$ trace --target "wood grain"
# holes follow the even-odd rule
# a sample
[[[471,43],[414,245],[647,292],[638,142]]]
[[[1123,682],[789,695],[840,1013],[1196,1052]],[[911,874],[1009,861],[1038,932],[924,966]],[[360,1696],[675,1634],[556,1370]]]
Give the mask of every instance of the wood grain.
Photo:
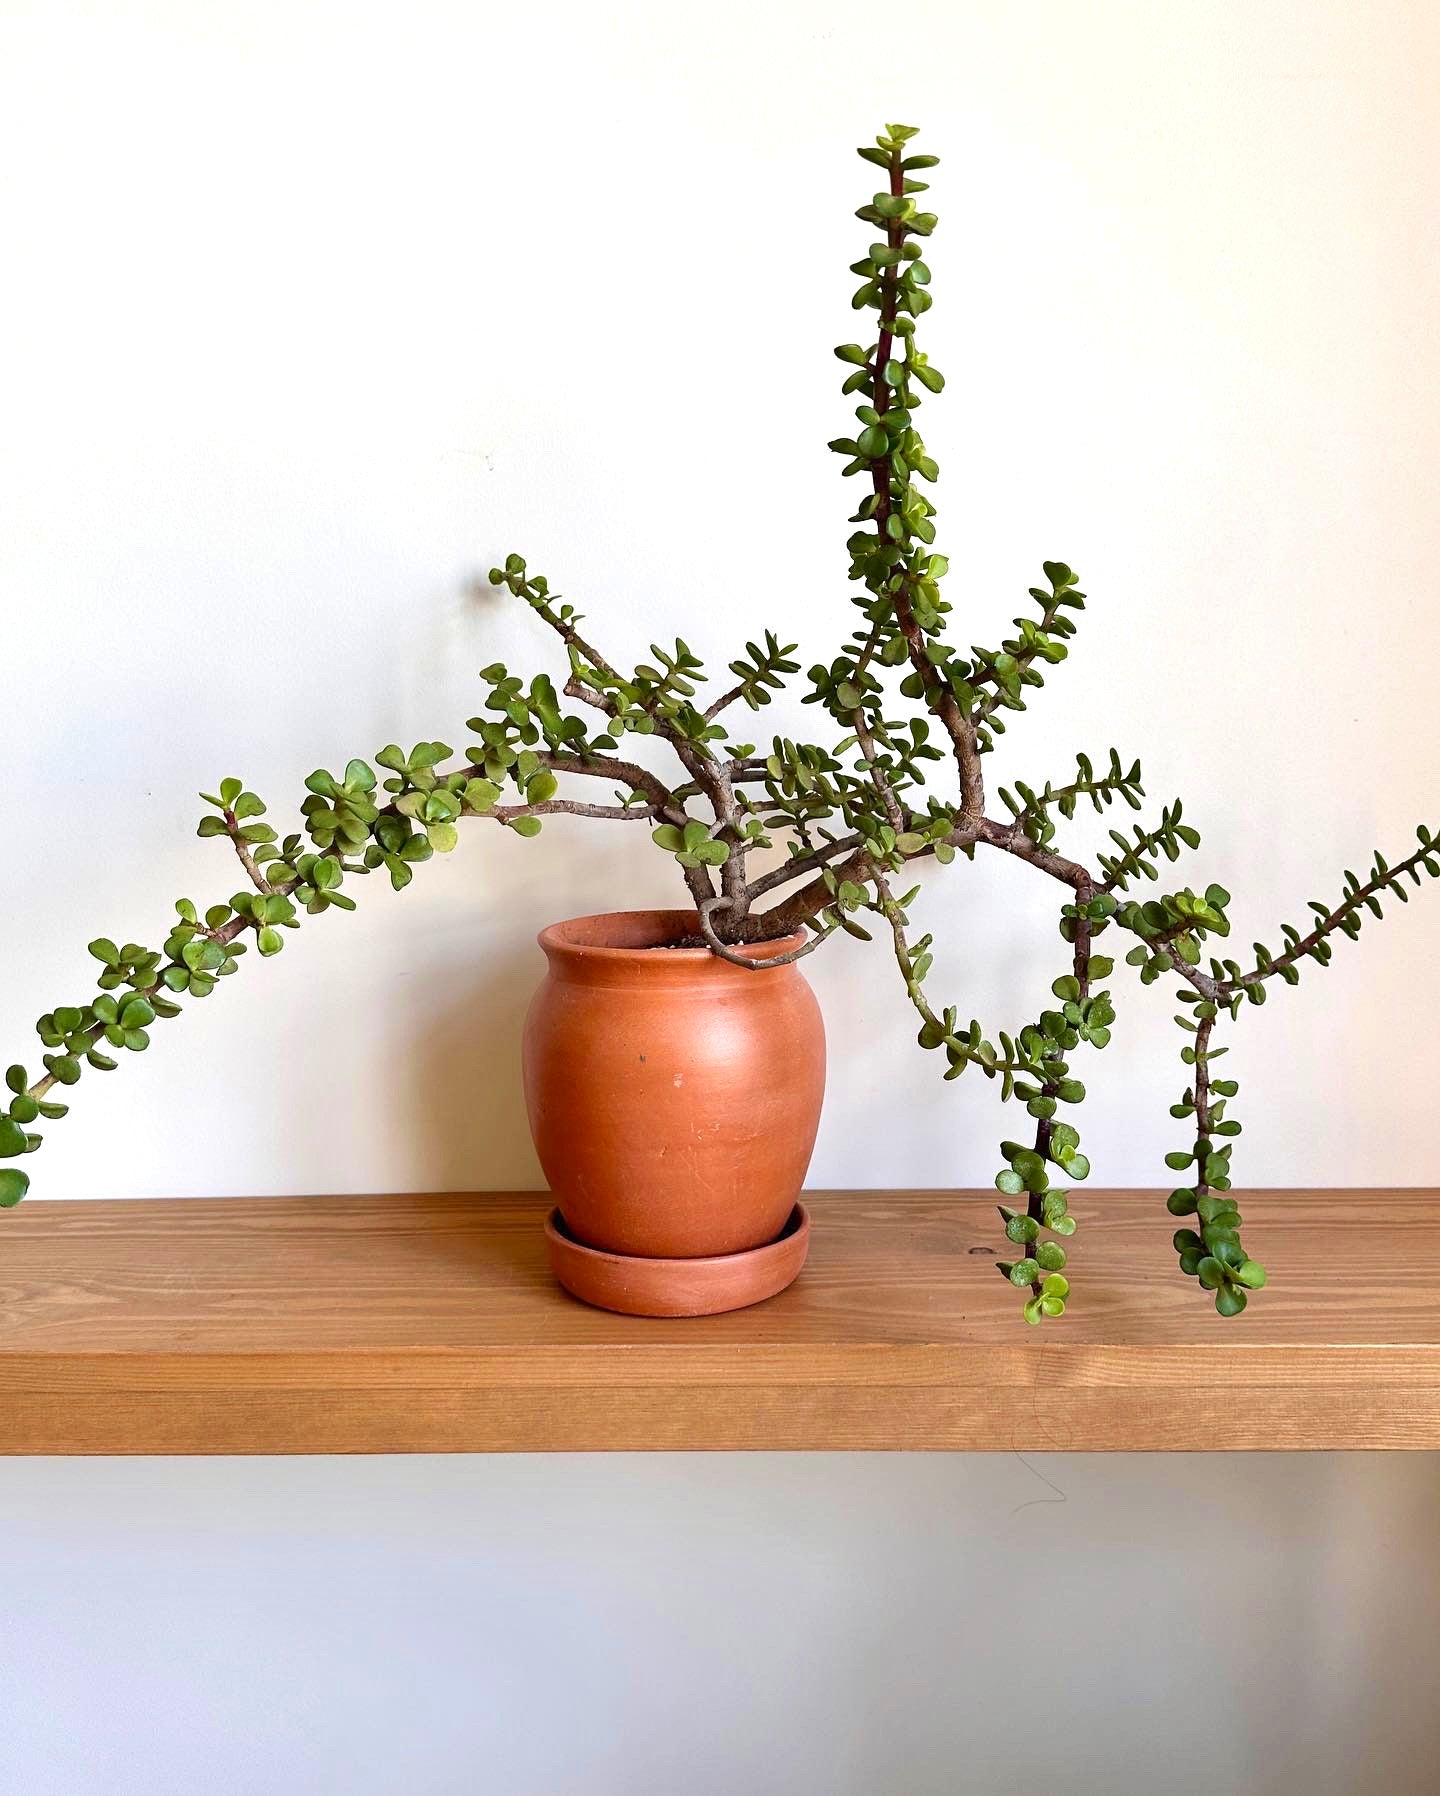
[[[686,1322],[619,1318],[575,1304],[550,1281],[540,1227],[543,1194],[499,1194],[28,1203],[0,1217],[0,1451],[12,1453],[233,1453],[717,1449],[1175,1450],[1440,1448],[1440,1278],[1427,1255],[1396,1256],[1398,1241],[1436,1221],[1440,1193],[1404,1191],[1248,1193],[1246,1241],[1273,1281],[1241,1318],[1225,1323],[1176,1268],[1159,1193],[1075,1193],[1074,1300],[1065,1319],[1032,1331],[1019,1318],[1016,1295],[992,1269],[998,1242],[993,1193],[873,1192],[808,1194],[815,1231],[809,1267],[791,1290],[752,1310]]]

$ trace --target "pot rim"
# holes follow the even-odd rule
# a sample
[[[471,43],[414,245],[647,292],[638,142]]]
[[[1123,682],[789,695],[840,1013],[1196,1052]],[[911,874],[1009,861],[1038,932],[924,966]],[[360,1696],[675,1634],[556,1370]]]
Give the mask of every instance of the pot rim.
[[[696,933],[699,927],[698,913],[693,910],[649,909],[597,913],[558,921],[540,931],[536,939],[548,956],[552,954],[599,963],[630,961],[664,946],[669,935]],[[807,938],[804,930],[769,941],[737,945],[735,951],[762,962],[803,945]],[[627,945],[583,940],[585,926],[633,923],[638,937],[653,933],[653,940],[638,939]],[[702,963],[730,964],[706,947],[667,947],[665,964],[697,966]]]

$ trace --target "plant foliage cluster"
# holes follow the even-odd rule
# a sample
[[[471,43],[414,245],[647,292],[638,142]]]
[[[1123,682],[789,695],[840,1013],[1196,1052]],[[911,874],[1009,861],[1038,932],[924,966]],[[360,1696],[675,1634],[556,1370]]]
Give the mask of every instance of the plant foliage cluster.
[[[1312,903],[1308,927],[1283,925],[1278,943],[1228,955],[1230,894],[1220,885],[1170,887],[1165,869],[1200,843],[1178,800],[1111,838],[1093,867],[1065,853],[1060,837],[1080,805],[1144,809],[1140,763],[1078,754],[1070,779],[996,787],[1003,818],[987,809],[986,759],[1068,651],[1086,600],[1069,565],[1049,560],[1012,632],[992,647],[956,643],[930,496],[939,471],[922,438],[919,411],[945,384],[917,341],[932,298],[924,248],[938,221],[921,198],[937,157],[912,151],[913,129],[892,125],[859,155],[880,172],[878,189],[857,213],[872,239],[852,268],[866,340],[838,347],[855,424],[831,445],[860,492],[847,545],[855,624],[831,660],[810,667],[806,697],[830,722],[825,741],[739,741],[726,713],[760,713],[798,666],[795,646],[768,632],[728,663],[732,678],[708,704],[703,663],[681,638],[626,670],[591,645],[579,614],[516,554],[490,575],[559,637],[568,665],[563,687],[492,664],[480,674],[486,696],[459,754],[442,740],[399,746],[309,776],[300,831],[279,836],[261,800],[236,778],[222,781],[198,833],[229,839],[248,884],[202,913],[185,898],[160,948],[96,939],[99,995],[41,1017],[42,1071],[10,1067],[8,1112],[0,1121],[0,1205],[18,1202],[29,1180],[16,1161],[41,1145],[35,1124],[65,1115],[58,1091],[148,1045],[151,1029],[211,994],[249,949],[273,957],[305,917],[354,906],[353,883],[382,870],[399,890],[473,818],[533,837],[551,815],[640,823],[683,878],[708,947],[756,974],[814,951],[837,933],[887,937],[925,1048],[953,1079],[976,1067],[1027,1114],[1026,1135],[1000,1144],[1000,1218],[1013,1255],[999,1263],[1033,1324],[1065,1312],[1067,1244],[1077,1227],[1067,1192],[1091,1170],[1072,1116],[1086,1093],[1075,1062],[1108,1044],[1115,1019],[1110,945],[1121,938],[1141,984],[1177,980],[1185,1085],[1171,1112],[1187,1137],[1165,1160],[1180,1181],[1168,1199],[1178,1260],[1226,1316],[1238,1314],[1266,1274],[1244,1249],[1232,1178],[1237,1081],[1217,1076],[1217,1031],[1315,962],[1423,874],[1440,875],[1440,841],[1421,827],[1416,848],[1392,865],[1378,851],[1365,877],[1347,871],[1339,899]],[[1064,967],[1040,1016],[993,1036],[929,993],[933,938],[910,938],[916,873],[980,849],[1016,856],[1059,884]],[[677,773],[663,779],[626,751],[630,737],[664,739]],[[804,945],[756,964],[744,945],[805,931]]]

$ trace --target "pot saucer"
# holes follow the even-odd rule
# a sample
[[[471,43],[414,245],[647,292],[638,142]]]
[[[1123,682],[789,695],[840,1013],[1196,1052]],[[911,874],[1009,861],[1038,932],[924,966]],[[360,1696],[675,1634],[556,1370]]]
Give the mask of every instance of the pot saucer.
[[[652,1317],[682,1317],[717,1314],[755,1304],[779,1293],[793,1282],[806,1260],[811,1222],[804,1205],[797,1202],[779,1238],[760,1247],[726,1255],[689,1258],[656,1258],[618,1254],[587,1247],[570,1234],[558,1208],[547,1217],[545,1229],[552,1267],[561,1285],[583,1302],[618,1313]]]

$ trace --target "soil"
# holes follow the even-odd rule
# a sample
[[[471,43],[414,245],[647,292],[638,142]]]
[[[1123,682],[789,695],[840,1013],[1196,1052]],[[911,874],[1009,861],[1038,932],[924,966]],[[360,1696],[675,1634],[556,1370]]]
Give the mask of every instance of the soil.
[[[640,952],[663,952],[675,950],[691,950],[705,948],[709,945],[703,934],[697,932],[672,941],[650,944]],[[757,944],[741,943],[726,944],[727,946],[742,947]]]

